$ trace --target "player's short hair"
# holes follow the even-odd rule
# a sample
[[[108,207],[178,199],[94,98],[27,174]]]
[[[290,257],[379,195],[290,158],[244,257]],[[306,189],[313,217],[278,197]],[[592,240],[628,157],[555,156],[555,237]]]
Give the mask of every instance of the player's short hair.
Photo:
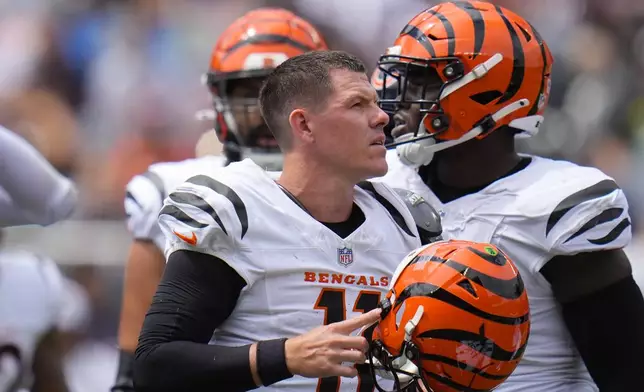
[[[346,70],[361,73],[367,73],[364,65],[355,55],[342,51],[312,51],[290,58],[275,68],[265,80],[259,94],[260,111],[268,127],[276,139],[282,151],[288,151],[292,144],[288,122],[288,118],[293,109],[300,107],[314,109],[326,104],[327,98],[334,92],[330,76],[330,70]]]

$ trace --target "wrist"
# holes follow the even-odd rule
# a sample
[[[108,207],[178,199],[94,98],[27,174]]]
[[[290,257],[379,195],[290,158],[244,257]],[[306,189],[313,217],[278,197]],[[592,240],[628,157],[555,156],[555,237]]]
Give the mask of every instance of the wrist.
[[[287,365],[286,348],[287,338],[278,339],[263,341],[257,343],[256,355],[257,361],[257,369],[262,385],[267,386],[294,376]]]

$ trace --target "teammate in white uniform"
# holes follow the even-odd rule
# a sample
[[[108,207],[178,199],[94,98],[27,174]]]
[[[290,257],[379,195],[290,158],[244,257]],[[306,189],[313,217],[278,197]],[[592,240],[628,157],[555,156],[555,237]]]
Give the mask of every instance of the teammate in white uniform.
[[[0,125],[0,227],[4,227],[31,224],[48,225],[66,218],[73,212],[77,199],[77,193],[74,184],[55,170],[37,150],[22,138]]]
[[[0,251],[0,392],[30,391],[35,392],[67,392],[62,369],[62,353],[58,336],[62,315],[62,308],[65,302],[65,290],[63,277],[54,261],[23,251]]]
[[[213,386],[226,391],[263,390],[317,391],[370,391],[374,388],[368,373],[356,371],[352,363],[363,363],[367,342],[363,336],[349,336],[353,331],[377,321],[380,312],[373,310],[386,290],[393,270],[409,251],[420,246],[420,236],[411,212],[397,193],[385,185],[362,181],[386,173],[383,129],[389,118],[376,106],[376,95],[359,60],[343,52],[315,52],[300,55],[283,62],[267,79],[259,96],[263,115],[284,152],[284,169],[277,181],[249,159],[232,164],[217,172],[199,174],[175,189],[166,201],[158,219],[166,236],[168,265],[144,323],[136,353],[135,372],[136,387],[144,391],[189,390],[194,392],[212,390]],[[207,344],[215,331],[215,342]]]
[[[213,173],[230,163],[249,157],[265,169],[281,170],[282,158],[278,146],[259,113],[257,102],[261,81],[268,72],[285,59],[308,50],[325,49],[326,44],[314,27],[290,12],[282,9],[267,8],[252,11],[239,18],[221,35],[213,51],[207,83],[214,100],[214,109],[201,112],[214,121],[214,131],[223,146],[224,157],[206,156],[179,162],[158,163],[151,166],[147,172],[134,177],[127,186],[125,200],[125,209],[128,216],[128,228],[134,240],[127,263],[119,333],[120,361],[113,392],[132,391],[132,362],[142,323],[165,267],[164,249],[165,239],[157,223],[158,215],[164,200],[176,186],[198,173]],[[275,37],[280,37],[284,42],[277,42]],[[253,31],[253,35],[245,35],[249,31]]]
[[[531,136],[538,130],[550,91],[551,53],[537,31],[525,20],[504,8],[485,2],[472,1],[440,4],[421,13],[411,20],[378,63],[388,76],[401,82],[398,97],[381,102],[395,105],[393,137],[396,151],[388,154],[390,170],[383,180],[388,184],[419,193],[441,213],[445,238],[489,242],[498,246],[518,265],[530,300],[532,322],[530,339],[522,361],[512,375],[496,390],[531,392],[624,391],[641,389],[641,373],[644,365],[644,300],[632,277],[630,264],[622,249],[631,239],[628,205],[624,194],[614,181],[599,170],[570,163],[515,153],[514,136]]]

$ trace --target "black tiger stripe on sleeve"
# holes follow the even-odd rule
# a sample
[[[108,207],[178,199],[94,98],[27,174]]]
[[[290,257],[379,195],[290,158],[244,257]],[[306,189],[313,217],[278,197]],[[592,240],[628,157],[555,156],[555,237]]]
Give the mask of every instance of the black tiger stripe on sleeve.
[[[170,216],[176,220],[194,228],[203,228],[209,225],[204,223],[199,222],[191,217],[183,211],[177,207],[173,205],[165,205],[159,213],[159,216],[166,215]]]
[[[183,204],[188,204],[196,207],[203,211],[211,216],[220,227],[225,234],[228,234],[224,224],[219,216],[216,212],[214,208],[205,200],[200,196],[187,192],[183,192],[175,191],[169,195],[169,198],[176,203]]]
[[[244,202],[234,190],[226,185],[208,176],[202,175],[197,175],[187,180],[187,182],[196,185],[207,187],[230,201],[239,220],[241,225],[241,238],[243,238],[248,230],[248,213]]]
[[[547,220],[545,234],[547,236],[559,221],[571,210],[575,207],[587,201],[603,197],[619,189],[616,183],[612,180],[606,179],[570,195],[559,202],[550,214]]]
[[[578,237],[597,226],[601,224],[607,223],[615,220],[620,217],[624,210],[623,208],[610,208],[603,211],[591,219],[586,223],[578,230],[564,241],[564,244]]]

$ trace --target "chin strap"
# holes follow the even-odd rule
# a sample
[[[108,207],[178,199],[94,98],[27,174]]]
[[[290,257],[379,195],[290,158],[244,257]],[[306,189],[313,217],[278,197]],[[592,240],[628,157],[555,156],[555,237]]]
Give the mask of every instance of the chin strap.
[[[478,125],[456,140],[449,140],[437,143],[435,139],[430,137],[414,142],[405,143],[397,146],[396,150],[401,161],[406,165],[416,168],[427,165],[431,162],[435,153],[455,146],[466,142],[475,138],[484,132],[485,130],[483,125]],[[521,99],[505,106],[491,116],[491,120],[495,123],[514,112],[530,104],[529,99]],[[395,140],[396,143],[408,141],[412,139],[430,135],[422,123],[425,121],[421,121],[421,126],[417,135],[409,134],[401,136]]]

